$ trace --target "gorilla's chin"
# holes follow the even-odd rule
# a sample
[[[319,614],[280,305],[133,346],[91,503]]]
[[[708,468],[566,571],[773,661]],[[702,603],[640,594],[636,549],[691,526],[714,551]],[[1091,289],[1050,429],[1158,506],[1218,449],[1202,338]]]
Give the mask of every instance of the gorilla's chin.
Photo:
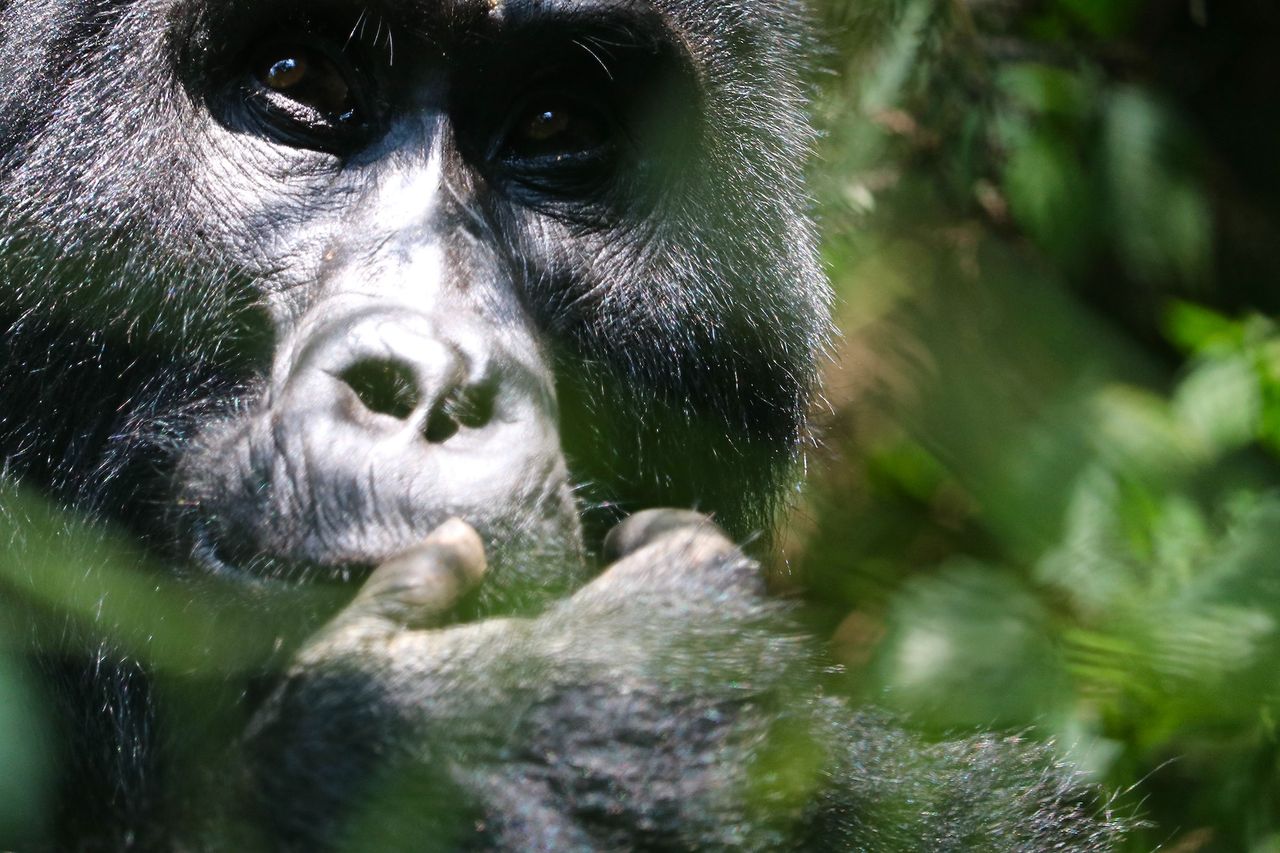
[[[515,425],[522,440],[505,439],[510,446],[504,467],[472,454],[467,445],[484,441],[462,433],[439,447],[389,425],[386,433],[371,440],[361,425],[292,418],[281,420],[269,411],[209,428],[184,456],[179,467],[178,525],[199,570],[268,595],[297,585],[353,585],[362,582],[374,568],[419,546],[436,529],[451,518],[463,519],[481,535],[490,567],[475,598],[479,614],[526,610],[556,598],[585,580],[586,563],[577,510],[559,446]]]

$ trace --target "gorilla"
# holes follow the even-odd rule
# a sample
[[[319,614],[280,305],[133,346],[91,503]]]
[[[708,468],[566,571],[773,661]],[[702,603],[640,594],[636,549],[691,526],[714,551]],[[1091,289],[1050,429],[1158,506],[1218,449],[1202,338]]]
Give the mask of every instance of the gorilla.
[[[828,693],[822,656],[737,542],[765,547],[778,507],[797,481],[818,364],[829,332],[826,291],[802,180],[812,132],[806,118],[806,70],[815,49],[803,9],[790,0],[0,0],[0,449],[8,554],[0,564],[0,608],[48,710],[53,788],[47,814],[6,845],[28,849],[622,849],[1107,850],[1124,830],[1101,796],[1042,749],[992,734],[926,744],[892,721]]]

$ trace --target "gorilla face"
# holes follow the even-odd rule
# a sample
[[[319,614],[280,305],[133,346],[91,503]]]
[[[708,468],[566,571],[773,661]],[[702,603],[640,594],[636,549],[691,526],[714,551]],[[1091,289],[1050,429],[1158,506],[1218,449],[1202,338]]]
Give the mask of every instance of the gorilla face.
[[[236,220],[264,223],[251,234],[267,264],[253,273],[277,341],[268,380],[239,413],[205,427],[180,459],[180,502],[199,557],[215,569],[287,575],[295,567],[343,574],[378,563],[413,545],[451,515],[467,518],[500,555],[520,554],[520,576],[540,587],[560,589],[581,575],[577,516],[558,439],[555,381],[545,342],[522,302],[518,283],[485,212],[479,176],[461,157],[444,113],[437,108],[410,115],[383,131],[355,163],[304,145],[337,146],[345,133],[373,134],[373,127],[340,128],[341,121],[372,123],[378,117],[356,118],[344,100],[341,113],[300,119],[314,87],[344,92],[357,86],[354,69],[344,74],[315,47],[278,48],[230,84],[233,100],[210,131],[211,159],[247,164],[235,178],[203,189],[213,211],[240,207]],[[277,222],[271,214],[293,194],[304,194],[303,215]],[[264,151],[287,162],[283,172],[258,169]],[[292,176],[326,170],[322,180],[296,188]],[[270,88],[285,67],[297,90]],[[602,152],[572,152],[548,157],[603,157]],[[490,592],[505,589],[500,574]]]
[[[29,4],[7,4],[0,13],[7,100],[0,112],[0,160],[10,372],[26,371],[52,341],[94,352],[42,372],[47,403],[30,412],[28,382],[15,375],[3,404],[10,467],[56,493],[120,519],[182,561],[246,584],[350,576],[411,546],[450,515],[476,525],[496,559],[485,590],[499,602],[518,581],[552,592],[581,579],[583,546],[594,552],[602,529],[623,514],[653,503],[698,506],[740,535],[764,527],[798,451],[826,305],[798,179],[807,137],[794,70],[802,31],[789,4],[676,2],[261,3],[244,0],[137,0],[102,9],[74,3],[32,28]]]

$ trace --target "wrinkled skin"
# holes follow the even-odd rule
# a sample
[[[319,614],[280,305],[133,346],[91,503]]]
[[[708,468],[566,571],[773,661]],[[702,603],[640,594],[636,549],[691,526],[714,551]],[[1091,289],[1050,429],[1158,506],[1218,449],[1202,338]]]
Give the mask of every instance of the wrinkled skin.
[[[1118,827],[1089,816],[1090,792],[1038,750],[989,738],[927,748],[892,726],[821,695],[819,658],[761,586],[758,567],[703,517],[682,512],[634,515],[604,543],[604,533],[631,512],[658,505],[697,507],[737,539],[764,532],[795,473],[828,320],[801,176],[809,135],[800,73],[810,44],[801,12],[787,0],[391,1],[378,5],[240,0],[0,0],[0,439],[7,495],[34,495],[134,544],[143,579],[127,597],[91,554],[79,575],[108,590],[87,609],[48,599],[17,534],[1,590],[57,715],[60,787],[45,833],[28,844],[62,849],[316,847],[562,849],[692,846],[908,849],[1104,849]],[[163,601],[265,623],[253,666],[165,671]],[[797,787],[770,770],[778,736],[811,751],[812,778]],[[6,524],[31,516],[6,504]],[[140,655],[122,637],[145,636]]]

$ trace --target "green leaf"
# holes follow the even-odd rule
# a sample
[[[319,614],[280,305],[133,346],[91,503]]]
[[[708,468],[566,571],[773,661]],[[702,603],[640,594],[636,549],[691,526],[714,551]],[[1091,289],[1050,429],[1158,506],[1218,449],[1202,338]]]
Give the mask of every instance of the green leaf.
[[[1077,21],[1085,26],[1096,35],[1104,37],[1113,37],[1126,32],[1131,28],[1142,5],[1136,0],[1057,0],[1057,5]]]
[[[1100,456],[1115,470],[1140,480],[1166,482],[1183,477],[1204,464],[1207,459],[1206,449],[1199,436],[1174,418],[1169,406],[1159,395],[1131,386],[1114,385],[1106,388],[1094,399],[1092,408],[1096,430],[1093,437]]]
[[[1050,115],[1066,119],[1073,123],[1079,122],[1096,109],[1096,93],[1093,86],[1079,73],[1059,67],[1035,63],[1021,63],[1002,68],[998,73],[997,86],[1014,104],[1034,113]]]
[[[1064,668],[1049,632],[1048,617],[1037,600],[1017,581],[1005,573],[974,561],[956,560],[935,575],[915,581],[902,590],[889,615],[889,630],[876,665],[888,704],[910,712],[918,721],[945,729],[958,726],[1024,726],[1047,714],[1064,694]]]
[[[1242,355],[1209,360],[1201,363],[1186,377],[1176,390],[1173,401],[1173,413],[1178,422],[1193,431],[1218,453],[1234,450],[1251,442],[1258,436],[1261,424],[1263,403],[1261,390],[1252,362]]]
[[[1077,266],[1089,257],[1094,243],[1095,201],[1094,187],[1072,142],[1054,131],[1030,131],[1019,140],[1015,140],[1004,170],[1004,189],[1015,219],[1043,249],[1068,266]]]
[[[1203,353],[1212,350],[1235,349],[1243,344],[1245,332],[1243,324],[1206,307],[1183,301],[1174,301],[1168,309],[1165,321],[1165,332],[1171,341],[1188,352]]]
[[[1213,243],[1212,213],[1199,181],[1187,164],[1190,142],[1166,110],[1144,90],[1134,87],[1118,88],[1107,104],[1103,143],[1110,204],[1118,252],[1130,275],[1156,284],[1170,279],[1194,283],[1205,281],[1209,273]]]
[[[0,840],[11,842],[24,836],[35,837],[50,804],[51,749],[54,745],[48,738],[40,708],[27,680],[8,657],[0,652],[0,766],[4,771],[0,776]]]

